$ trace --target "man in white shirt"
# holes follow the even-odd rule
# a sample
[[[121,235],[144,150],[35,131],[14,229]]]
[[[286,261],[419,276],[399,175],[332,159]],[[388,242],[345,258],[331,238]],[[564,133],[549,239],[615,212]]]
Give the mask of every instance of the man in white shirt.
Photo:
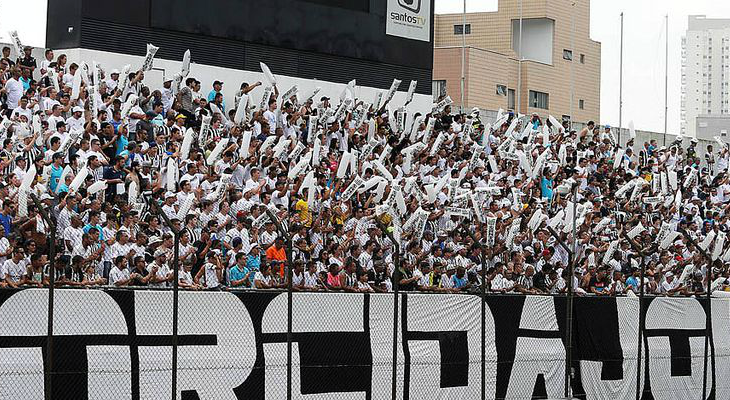
[[[113,286],[126,286],[133,282],[133,279],[139,275],[136,273],[130,273],[127,267],[127,259],[122,256],[117,256],[114,261],[114,267],[110,270],[109,275],[109,284]]]
[[[32,115],[33,111],[32,107],[29,107],[29,99],[25,96],[21,96],[19,104],[13,111],[11,115],[11,119],[16,119],[21,116],[25,116],[28,122],[32,121]]]
[[[166,263],[166,254],[164,250],[159,249],[154,252],[154,261],[146,267],[148,272],[152,277],[149,282],[149,286],[159,288],[168,287],[169,283],[172,280],[173,276],[172,272]]]
[[[119,79],[120,71],[117,69],[113,69],[110,74],[110,78],[105,81],[106,86],[109,92],[109,93],[113,93],[115,91],[119,84]]]
[[[24,284],[26,280],[26,270],[25,253],[23,247],[16,247],[13,252],[12,258],[6,260],[0,268],[0,275],[6,284],[14,288]]]
[[[77,130],[83,130],[83,126],[85,121],[83,115],[84,109],[79,106],[75,106],[72,110],[72,116],[68,118],[65,122],[67,126],[67,130],[70,132]]]
[[[7,80],[5,85],[6,86],[0,89],[0,93],[4,93],[7,95],[6,102],[8,109],[15,109],[19,104],[20,100],[23,95],[23,84],[19,81],[20,77],[20,70],[17,68],[13,68],[11,71],[11,79]]]
[[[275,111],[277,107],[277,103],[275,99],[270,99],[268,102],[268,107],[267,111],[265,111],[263,115],[264,119],[268,122],[271,132],[275,131],[277,124],[277,115]]]

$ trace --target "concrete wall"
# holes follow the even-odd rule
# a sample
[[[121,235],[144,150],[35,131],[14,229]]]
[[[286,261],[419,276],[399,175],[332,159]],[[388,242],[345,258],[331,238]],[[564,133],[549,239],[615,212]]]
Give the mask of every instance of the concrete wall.
[[[730,115],[697,115],[695,123],[696,138],[700,139],[713,140],[713,136],[720,136],[722,140],[727,141],[730,139]]]

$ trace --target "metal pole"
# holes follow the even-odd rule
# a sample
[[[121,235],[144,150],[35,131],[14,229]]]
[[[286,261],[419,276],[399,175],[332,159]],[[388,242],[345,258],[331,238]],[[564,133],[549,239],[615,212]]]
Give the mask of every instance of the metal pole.
[[[619,119],[618,140],[618,144],[621,145],[622,118],[622,100],[623,78],[623,47],[624,25],[624,14],[625,13],[621,12],[620,17],[621,21],[620,38],[620,50],[619,87]]]
[[[287,400],[292,400],[292,364],[293,350],[292,346],[293,340],[293,296],[292,281],[293,275],[292,242],[291,238],[287,233],[286,238],[286,249],[287,265],[286,269],[287,279]]]
[[[567,291],[566,304],[566,336],[565,340],[566,354],[565,372],[564,393],[566,399],[572,399],[572,377],[573,373],[572,362],[573,362],[572,341],[573,309],[572,311],[574,268],[574,260],[576,256],[573,251],[565,244],[558,233],[551,227],[547,226],[548,231],[553,235],[560,245],[568,254],[568,264],[566,267],[569,271],[569,280],[566,284]]]
[[[53,335],[54,313],[54,297],[55,275],[55,260],[56,252],[55,245],[57,229],[55,221],[50,215],[35,194],[31,192],[30,196],[42,218],[49,226],[51,230],[50,235],[49,262],[48,318],[46,352],[46,366],[44,369],[44,383],[45,399],[52,400],[52,376],[51,372],[53,363]]]
[[[173,270],[173,313],[172,317],[173,321],[172,332],[172,383],[171,388],[173,400],[177,400],[177,380],[178,350],[178,332],[179,308],[178,304],[179,280],[179,242],[180,230],[175,227],[169,217],[164,213],[155,199],[149,199],[145,198],[148,204],[154,211],[157,215],[161,217],[165,224],[172,232],[174,237]]]
[[[466,36],[466,0],[463,0],[462,26],[462,48],[461,71],[461,113],[464,113],[465,107],[465,66]]]
[[[293,340],[292,329],[292,324],[293,320],[292,315],[293,296],[292,281],[292,267],[293,263],[292,256],[292,244],[291,237],[287,231],[282,226],[280,221],[272,211],[267,208],[265,211],[269,218],[275,225],[280,234],[284,239],[286,243],[286,250],[287,264],[286,268],[287,282],[287,331],[286,335],[287,339],[287,400],[292,400],[292,344]]]
[[[574,62],[574,57],[573,53],[571,53],[570,67],[571,81],[570,108],[570,130],[574,129],[573,128],[573,122],[575,118],[574,114],[575,92]],[[571,7],[572,7],[571,18],[572,27],[571,30],[571,52],[574,52],[575,52],[575,8],[576,2],[572,2]]]
[[[643,343],[642,344],[643,336],[643,332],[645,328],[645,318],[642,318],[642,312],[644,301],[644,286],[645,270],[644,266],[645,262],[645,251],[634,241],[629,238],[625,230],[621,232],[621,233],[640,257],[640,265],[639,300],[639,327],[638,331],[637,362],[636,387],[636,400],[640,400],[641,396],[641,366]]]
[[[178,298],[179,290],[179,251],[180,233],[177,229],[173,229],[174,239],[173,272],[173,312],[172,347],[172,399],[177,400],[177,383],[178,347],[178,331],[179,309],[179,302]]]
[[[521,108],[522,74],[521,70],[523,57],[522,56],[522,42],[523,20],[523,13],[522,0],[519,0],[519,23],[518,46],[518,77],[517,100],[515,106],[515,112],[519,115]]]
[[[668,25],[668,13],[665,17],[665,34],[666,38],[665,49],[665,93],[664,128],[663,145],[666,145],[666,138],[668,131],[668,94],[668,56],[669,52]]]
[[[706,399],[707,387],[707,372],[709,351],[709,347],[713,346],[712,314],[711,297],[712,269],[712,259],[707,252],[696,243],[686,231],[683,230],[679,232],[699,251],[707,264],[706,273],[707,284],[706,297],[707,301],[706,324],[706,331],[704,347],[703,391],[703,399]],[[712,384],[715,385],[716,379],[716,368],[714,354],[714,349],[712,356],[710,359],[711,364]]]
[[[481,301],[481,338],[482,342],[481,351],[481,399],[486,400],[486,384],[485,380],[486,370],[486,355],[485,351],[486,337],[485,323],[486,311],[486,304],[485,300],[486,294],[486,273],[487,263],[484,245],[476,237],[473,232],[465,222],[462,227],[465,232],[479,248],[481,261],[482,262],[481,275],[482,284],[480,289]]]

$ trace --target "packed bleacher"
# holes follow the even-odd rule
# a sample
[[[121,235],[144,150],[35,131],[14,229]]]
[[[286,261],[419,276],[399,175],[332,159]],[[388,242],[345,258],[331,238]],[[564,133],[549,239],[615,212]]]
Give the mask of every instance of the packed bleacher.
[[[214,83],[207,89],[189,72],[190,53],[184,56],[178,73],[167,78],[161,87],[150,87],[144,77],[154,64],[154,46],[141,66],[101,65],[48,50],[40,63],[26,46],[23,57],[10,59],[11,48],[4,48],[0,66],[2,116],[0,127],[0,288],[49,286],[52,277],[58,287],[172,287],[175,264],[175,232],[179,232],[178,263],[179,287],[194,290],[270,289],[287,287],[286,268],[291,265],[293,290],[367,292],[391,292],[395,276],[402,291],[560,294],[572,287],[579,295],[628,295],[639,293],[682,296],[727,291],[730,250],[727,239],[730,186],[728,182],[728,145],[718,138],[716,149],[708,145],[704,159],[698,158],[697,140],[681,137],[664,147],[653,141],[619,143],[615,128],[590,122],[578,132],[549,115],[521,115],[502,110],[489,122],[478,108],[458,114],[449,97],[439,98],[430,109],[419,110],[410,105],[415,85],[408,86],[405,104],[393,102],[394,94],[408,85],[398,80],[371,103],[355,96],[354,82],[342,85],[339,93],[308,92],[277,85],[276,76],[263,64],[261,82]],[[235,104],[225,104],[223,92],[235,92]]]

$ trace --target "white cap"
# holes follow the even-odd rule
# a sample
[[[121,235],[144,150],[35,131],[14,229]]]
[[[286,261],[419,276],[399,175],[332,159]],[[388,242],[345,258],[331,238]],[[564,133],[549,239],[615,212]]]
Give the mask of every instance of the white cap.
[[[167,191],[165,197],[165,198],[176,197],[176,195],[171,191]]]
[[[117,69],[113,69],[110,74],[110,75],[115,74],[120,74],[120,71]]]
[[[74,108],[73,106],[72,113],[80,112],[83,113],[84,109],[83,108],[79,106],[75,106]]]

